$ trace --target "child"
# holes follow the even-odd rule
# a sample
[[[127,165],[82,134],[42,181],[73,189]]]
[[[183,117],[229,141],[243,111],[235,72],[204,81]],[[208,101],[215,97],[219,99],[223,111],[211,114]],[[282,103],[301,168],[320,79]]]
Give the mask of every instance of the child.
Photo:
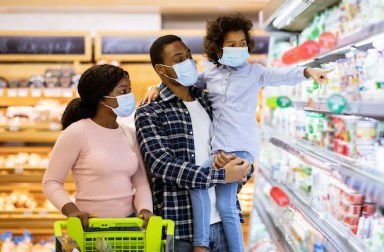
[[[212,152],[211,158],[202,166],[211,167],[215,156],[219,151],[223,151],[227,154],[234,154],[238,157],[245,159],[250,163],[254,162],[259,148],[258,143],[258,129],[256,121],[257,96],[259,89],[263,86],[295,85],[311,77],[320,84],[328,79],[326,75],[329,71],[318,69],[291,67],[269,69],[257,64],[248,64],[247,61],[254,46],[254,42],[250,33],[253,25],[251,21],[239,14],[233,17],[223,16],[208,24],[204,42],[205,52],[209,61],[214,63],[202,72],[194,86],[199,88],[208,90],[213,110],[213,119],[210,131]],[[236,206],[238,183],[230,183],[216,186],[216,203],[224,228],[226,238],[230,251],[244,251],[242,231]],[[194,251],[206,251],[209,242],[210,208],[208,190],[190,190],[192,202],[194,223]],[[158,88],[151,88],[150,93],[141,101],[143,102],[156,99],[159,93]]]

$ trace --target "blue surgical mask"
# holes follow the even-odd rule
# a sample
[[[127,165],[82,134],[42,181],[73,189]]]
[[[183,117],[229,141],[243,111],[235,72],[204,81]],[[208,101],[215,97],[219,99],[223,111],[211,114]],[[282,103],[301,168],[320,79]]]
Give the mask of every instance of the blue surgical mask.
[[[177,81],[179,83],[184,86],[190,86],[194,85],[197,81],[198,77],[198,72],[194,61],[190,59],[188,59],[180,63],[175,64],[171,66],[160,64],[161,65],[168,67],[173,67],[176,73],[177,77],[178,78],[173,78],[168,76],[164,74],[167,78]]]
[[[233,67],[237,67],[245,63],[250,56],[249,52],[248,51],[248,47],[224,47],[223,50],[223,54],[221,58],[217,61],[221,64]]]
[[[112,109],[112,110],[117,116],[122,117],[127,117],[131,115],[135,109],[136,102],[133,93],[127,93],[129,94],[119,95],[115,97],[109,96],[104,96],[104,98],[113,98],[117,99],[118,107],[114,108],[105,104],[103,104],[107,107]]]

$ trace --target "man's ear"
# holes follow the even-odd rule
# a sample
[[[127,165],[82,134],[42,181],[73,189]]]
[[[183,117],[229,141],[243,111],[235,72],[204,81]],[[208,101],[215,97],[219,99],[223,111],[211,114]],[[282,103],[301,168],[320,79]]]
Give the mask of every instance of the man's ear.
[[[106,103],[105,101],[107,101],[103,98],[101,98],[98,103],[103,106],[107,104]]]
[[[160,75],[166,74],[166,72],[164,70],[165,67],[159,64],[156,64],[155,67],[155,71]]]

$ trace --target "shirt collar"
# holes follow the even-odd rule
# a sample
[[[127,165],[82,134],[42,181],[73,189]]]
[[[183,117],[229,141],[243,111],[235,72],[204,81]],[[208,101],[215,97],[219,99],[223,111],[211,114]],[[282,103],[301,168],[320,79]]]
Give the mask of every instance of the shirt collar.
[[[178,97],[163,83],[161,83],[159,87],[160,93],[160,97],[163,99],[161,100],[168,101]],[[199,98],[202,94],[202,90],[197,89],[192,86],[190,87],[191,93],[191,95],[195,98]]]
[[[248,62],[246,62],[241,65],[237,67],[233,67],[225,65],[220,65],[219,64],[218,69],[225,69],[229,70],[229,69],[237,71],[247,66],[248,64]]]
[[[164,101],[168,101],[176,97],[176,95],[164,84],[162,82],[159,88],[160,92],[160,96]]]

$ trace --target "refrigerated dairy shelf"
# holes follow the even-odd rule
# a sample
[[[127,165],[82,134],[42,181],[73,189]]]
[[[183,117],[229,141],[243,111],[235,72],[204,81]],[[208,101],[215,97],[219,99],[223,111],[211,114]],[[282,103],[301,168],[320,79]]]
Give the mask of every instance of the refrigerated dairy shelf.
[[[288,238],[280,228],[275,222],[275,219],[270,214],[267,209],[266,210],[263,206],[267,205],[266,201],[260,192],[255,192],[254,195],[256,204],[255,205],[255,210],[266,226],[271,237],[275,243],[275,245],[279,251],[285,252],[288,251],[294,252],[296,249],[294,245]]]
[[[383,105],[383,101],[352,101],[348,102],[346,107],[342,114],[347,115],[354,115],[374,118],[379,119],[384,119],[384,110],[382,110]],[[302,110],[320,113],[330,114],[334,114],[328,107],[326,101],[313,102],[305,101],[293,101],[292,106],[297,109]]]
[[[298,139],[280,134],[275,130],[268,126],[265,126],[265,131],[270,136],[269,141],[276,146],[283,149],[288,152],[306,162],[313,165],[318,168],[328,172],[332,176],[342,180],[345,183],[361,193],[370,196],[380,204],[384,204],[384,175],[366,167],[359,165],[354,159],[347,157],[341,155],[325,149],[305,140]],[[341,177],[337,177],[340,173]]]
[[[373,23],[366,25],[350,34],[343,37],[339,37],[334,48],[327,51],[323,51],[320,55],[318,55],[311,59],[293,64],[306,67],[320,67],[321,64],[332,62],[336,60],[341,58],[345,58],[345,53],[354,49],[362,50],[366,51],[368,49],[372,48],[372,41],[376,38],[381,34],[384,34],[384,21]]]
[[[288,195],[290,203],[290,207],[299,212],[304,218],[308,222],[324,237],[326,238],[325,245],[328,251],[340,251],[344,252],[355,251],[367,251],[366,246],[350,231],[340,223],[326,213],[319,213],[311,204],[310,198],[301,191],[276,182],[272,179],[266,169],[267,165],[262,163],[258,166],[260,171],[266,179],[272,186],[276,186],[283,190]]]

